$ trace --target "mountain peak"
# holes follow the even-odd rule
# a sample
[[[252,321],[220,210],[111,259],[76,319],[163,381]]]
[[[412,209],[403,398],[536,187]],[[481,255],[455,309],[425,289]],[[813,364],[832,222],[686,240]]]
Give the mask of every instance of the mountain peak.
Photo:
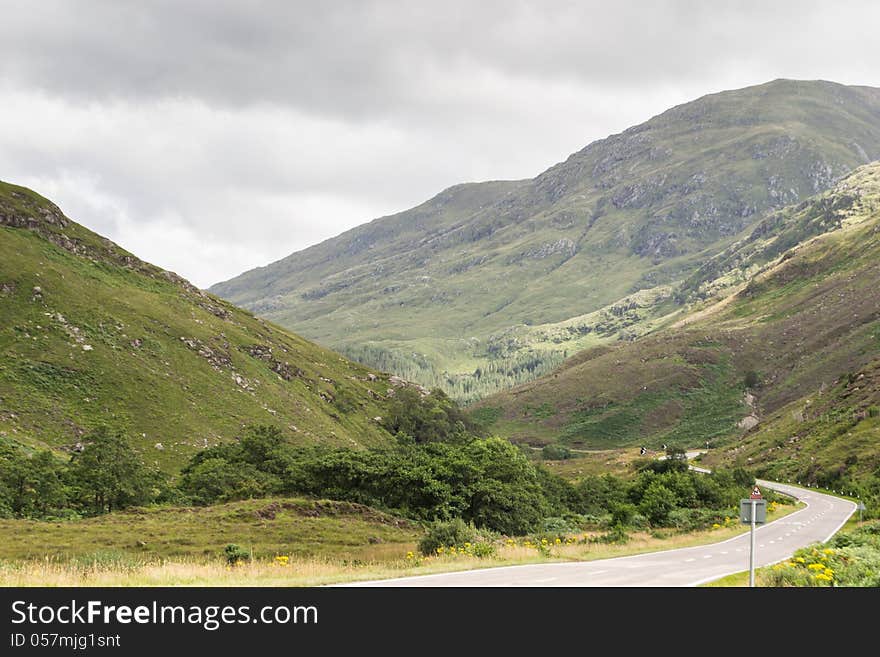
[[[637,292],[656,289],[656,305],[669,301],[659,291],[687,278],[706,260],[760,222],[764,214],[826,190],[855,167],[880,158],[880,92],[828,82],[779,79],[757,86],[711,94],[672,108],[622,132],[594,142],[531,180],[458,186],[411,210],[373,221],[267,267],[214,286],[211,291],[365,362],[447,390],[460,399],[470,400],[553,368],[568,353],[599,342],[627,339],[649,328],[652,308],[613,309]]]

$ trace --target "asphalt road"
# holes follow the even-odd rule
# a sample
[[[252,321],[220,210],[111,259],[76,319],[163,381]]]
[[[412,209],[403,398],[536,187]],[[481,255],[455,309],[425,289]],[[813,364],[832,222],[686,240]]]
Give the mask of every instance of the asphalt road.
[[[573,562],[514,566],[356,583],[350,586],[395,587],[571,587],[579,586],[632,587],[680,587],[693,586],[749,569],[749,532],[732,539],[709,545],[585,562]],[[826,541],[843,525],[856,509],[855,503],[808,489],[774,482],[758,481],[759,485],[795,496],[806,504],[805,508],[756,529],[756,566],[760,567],[786,559],[797,549],[813,543]]]

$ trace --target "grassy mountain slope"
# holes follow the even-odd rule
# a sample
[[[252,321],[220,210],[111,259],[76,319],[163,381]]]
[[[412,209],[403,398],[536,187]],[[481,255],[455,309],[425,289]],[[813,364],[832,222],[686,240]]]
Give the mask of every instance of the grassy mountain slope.
[[[389,385],[387,379],[193,287],[178,276],[144,262],[65,217],[55,205],[26,188],[0,182],[0,440],[13,440],[30,446],[72,447],[85,432],[101,422],[126,429],[148,460],[172,469],[199,448],[233,437],[245,423],[276,423],[301,442],[327,442],[342,445],[375,445],[390,437],[372,418],[383,414],[383,399]]]
[[[365,224],[323,243],[213,287],[215,293],[364,362],[445,389],[464,401],[534,378],[580,349],[642,334],[673,307],[668,288],[695,273],[701,264],[758,223],[765,211],[783,207],[828,188],[841,174],[880,156],[880,90],[829,83],[779,80],[759,86],[710,95],[671,109],[642,124],[593,143],[531,180],[458,185],[411,210]]]
[[[579,353],[550,375],[479,402],[475,415],[484,423],[531,444],[558,441],[580,447],[699,445],[708,440],[724,449],[714,450],[712,459],[751,462],[773,476],[797,476],[817,481],[849,468],[854,473],[869,473],[880,467],[880,239],[880,162],[859,168],[829,191],[770,216],[748,235],[706,265],[674,294],[694,300],[683,315],[654,332],[633,341],[602,346]]]

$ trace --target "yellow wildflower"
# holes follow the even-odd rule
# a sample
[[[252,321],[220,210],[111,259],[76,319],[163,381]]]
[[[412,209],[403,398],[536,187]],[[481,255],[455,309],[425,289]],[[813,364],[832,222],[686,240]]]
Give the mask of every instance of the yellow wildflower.
[[[816,563],[812,563],[807,566],[808,569],[813,570],[824,570],[825,566],[822,564]]]
[[[794,560],[797,562],[803,564],[805,563],[805,559],[802,557],[798,557]]]

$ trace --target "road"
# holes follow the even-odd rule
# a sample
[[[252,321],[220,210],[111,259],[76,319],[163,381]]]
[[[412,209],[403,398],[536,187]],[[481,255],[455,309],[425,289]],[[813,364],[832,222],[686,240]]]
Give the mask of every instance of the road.
[[[574,587],[593,586],[616,587],[682,587],[693,586],[749,569],[749,532],[731,539],[708,545],[592,561],[522,565],[356,583],[350,586],[393,587]],[[805,503],[806,507],[756,529],[756,567],[765,566],[788,558],[797,549],[813,543],[826,541],[843,525],[856,509],[855,503],[816,491],[780,483],[758,480],[759,485],[792,495]]]

